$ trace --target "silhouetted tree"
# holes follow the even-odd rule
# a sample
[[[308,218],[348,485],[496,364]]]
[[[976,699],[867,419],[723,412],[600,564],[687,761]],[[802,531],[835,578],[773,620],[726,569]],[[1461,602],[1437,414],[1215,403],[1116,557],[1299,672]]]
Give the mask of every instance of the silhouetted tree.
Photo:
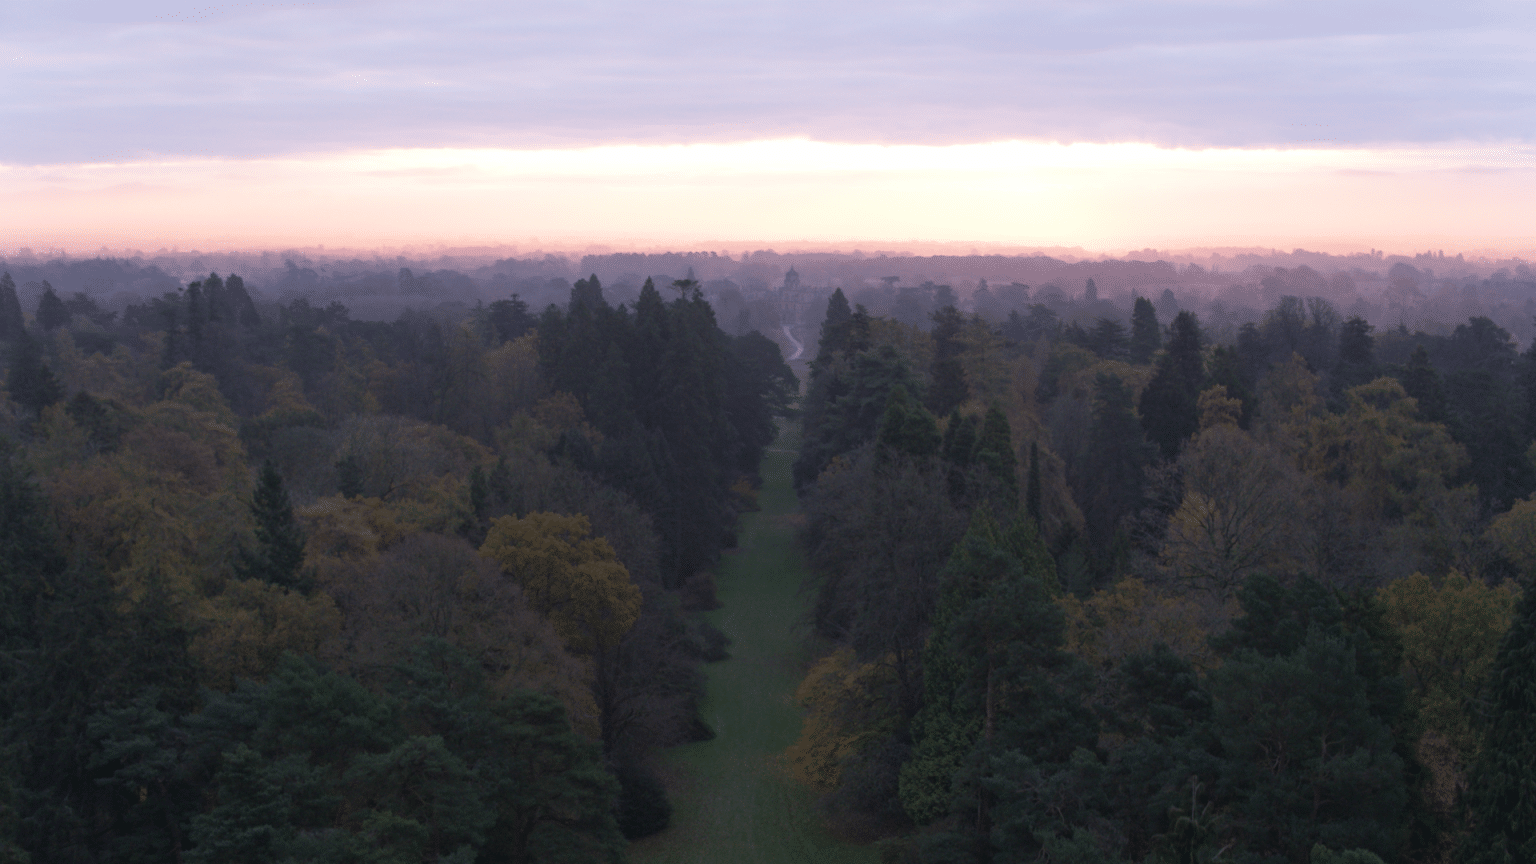
[[[1469,864],[1508,864],[1536,860],[1536,586],[1527,583],[1510,630],[1505,634],[1488,681],[1481,752],[1470,773],[1468,794],[1474,819],[1473,830],[1460,847],[1460,860]]]
[[[934,357],[930,370],[930,384],[928,390],[926,405],[936,415],[946,415],[964,402],[968,395],[964,369],[959,358],[964,349],[958,338],[964,324],[962,316],[953,306],[946,306],[930,315],[933,325],[931,335],[934,345]]]
[[[1161,346],[1161,329],[1155,308],[1149,299],[1137,296],[1132,313],[1129,352],[1131,362],[1139,364],[1149,363]]]
[[[36,317],[38,325],[46,331],[51,331],[69,323],[72,316],[47,280],[43,280],[44,291],[39,301]]]
[[[236,568],[243,578],[258,579],[288,588],[308,589],[308,580],[302,572],[305,538],[293,515],[291,503],[281,477],[271,462],[265,462],[262,468],[250,507],[256,522],[257,550],[244,552]]]
[[[63,389],[43,359],[40,347],[30,335],[24,331],[14,338],[10,354],[6,379],[6,387],[13,401],[36,414],[63,398]]]
[[[25,320],[16,291],[15,282],[8,271],[0,275],[0,338],[9,341],[14,339],[25,330]]]
[[[1157,364],[1155,373],[1142,394],[1139,406],[1142,424],[1149,438],[1158,445],[1165,459],[1174,458],[1183,443],[1199,429],[1198,396],[1205,379],[1202,353],[1203,341],[1198,319],[1192,312],[1180,311],[1170,327],[1170,336],[1167,348]]]

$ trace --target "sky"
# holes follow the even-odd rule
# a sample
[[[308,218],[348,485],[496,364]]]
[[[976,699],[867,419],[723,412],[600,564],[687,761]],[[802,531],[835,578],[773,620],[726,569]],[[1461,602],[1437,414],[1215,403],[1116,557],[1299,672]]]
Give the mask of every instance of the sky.
[[[61,249],[495,243],[700,245],[730,243],[965,241],[1100,249],[1257,244],[1330,250],[1536,249],[1536,52],[1536,1],[1479,2],[1099,2],[828,2],[326,2],[216,4],[6,0],[0,7],[0,195],[0,252],[24,246]]]

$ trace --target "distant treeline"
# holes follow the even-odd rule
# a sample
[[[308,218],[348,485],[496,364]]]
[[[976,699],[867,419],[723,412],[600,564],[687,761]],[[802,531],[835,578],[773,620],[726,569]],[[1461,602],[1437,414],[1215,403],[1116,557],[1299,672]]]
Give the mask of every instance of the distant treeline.
[[[725,255],[714,252],[588,255],[579,260],[551,255],[523,258],[310,258],[294,253],[163,254],[135,259],[14,259],[0,264],[12,272],[25,307],[33,308],[48,281],[63,298],[81,291],[110,312],[149,301],[210,270],[240,271],[259,306],[302,298],[321,306],[334,299],[347,305],[353,318],[389,321],[408,309],[456,319],[475,306],[518,294],[536,313],[551,303],[563,306],[575,279],[596,273],[612,301],[633,305],[646,278],[664,286],[680,279],[696,279],[725,330],[739,334],[756,328],[773,338],[783,325],[814,329],[826,297],[835,287],[873,312],[927,328],[926,315],[953,300],[961,311],[978,313],[997,323],[1035,303],[1050,306],[1063,321],[1086,325],[1099,316],[1117,316],[1126,324],[1136,295],[1153,299],[1166,323],[1180,308],[1198,313],[1208,333],[1229,342],[1243,322],[1256,320],[1282,296],[1323,297],[1346,315],[1358,315],[1381,329],[1401,325],[1427,331],[1475,316],[1487,316],[1523,341],[1536,334],[1527,328],[1536,309],[1536,277],[1522,260],[1476,261],[1429,252],[1413,256],[1331,255],[1301,251],[1162,258],[1147,250],[1119,259],[1069,261],[1043,256],[973,256],[756,252]],[[817,309],[808,315],[763,298],[779,289],[792,269],[809,294],[820,294]]]
[[[759,335],[722,333],[694,284],[643,285],[633,308],[610,306],[596,277],[578,282],[559,305],[536,312],[509,295],[457,316],[406,314],[388,322],[357,319],[338,301],[259,301],[239,276],[212,275],[110,311],[89,294],[62,295],[49,284],[25,307],[9,272],[0,277],[0,335],[7,367],[0,413],[0,859],[72,862],[448,862],[621,861],[626,839],[663,829],[671,813],[665,790],[647,765],[654,748],[711,736],[698,714],[703,662],[726,657],[726,639],[697,613],[716,605],[710,567],[732,539],[736,514],[755,505],[758,463],[798,387],[775,344]]]

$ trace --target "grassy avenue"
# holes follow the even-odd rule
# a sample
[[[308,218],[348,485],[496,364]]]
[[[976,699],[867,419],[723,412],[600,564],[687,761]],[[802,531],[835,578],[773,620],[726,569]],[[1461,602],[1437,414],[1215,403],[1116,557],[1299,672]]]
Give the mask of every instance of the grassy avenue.
[[[706,666],[707,686],[703,715],[718,735],[714,740],[678,747],[664,755],[662,766],[676,806],[669,830],[631,845],[630,858],[637,864],[710,864],[729,861],[744,864],[872,864],[880,858],[874,848],[842,842],[828,833],[815,810],[812,792],[789,778],[780,764],[780,754],[798,737],[802,716],[792,697],[810,659],[803,624],[808,598],[799,591],[806,571],[794,538],[798,507],[791,480],[792,450],[775,448],[764,457],[760,510],[741,519],[739,548],[723,558],[717,580],[721,609],[709,613],[711,621],[733,639],[730,659]],[[775,447],[794,444],[785,437]]]

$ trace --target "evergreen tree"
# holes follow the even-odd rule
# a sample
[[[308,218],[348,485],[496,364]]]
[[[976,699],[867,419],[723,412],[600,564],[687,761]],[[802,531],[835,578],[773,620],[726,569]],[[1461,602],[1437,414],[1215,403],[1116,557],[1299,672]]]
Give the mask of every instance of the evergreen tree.
[[[964,349],[958,338],[964,326],[963,318],[954,306],[946,306],[930,315],[934,325],[930,334],[934,344],[934,357],[930,369],[930,383],[927,396],[926,405],[933,414],[941,416],[950,413],[967,399],[968,391],[964,369],[958,357]]]
[[[1438,372],[1431,363],[1427,350],[1421,343],[1415,349],[1399,377],[1406,393],[1417,401],[1419,418],[1429,422],[1444,423],[1447,419],[1447,402],[1443,383]]]
[[[302,570],[306,538],[293,515],[291,503],[280,474],[269,460],[263,464],[250,508],[257,524],[255,530],[258,546],[255,552],[243,551],[236,568],[242,578],[257,579],[288,588],[308,590],[309,580]]]
[[[1038,445],[1038,441],[1031,441],[1025,501],[1027,515],[1038,530],[1042,526],[1042,494]]]
[[[37,603],[49,582],[63,571],[64,560],[58,551],[45,500],[17,462],[11,444],[0,439],[0,649],[11,650],[28,644],[33,636]]]
[[[36,315],[36,322],[46,331],[51,331],[69,323],[72,316],[47,280],[43,280],[44,293],[40,299]]]
[[[579,306],[585,307],[592,311],[608,307],[603,295],[601,284],[596,275],[592,274],[589,278],[578,280],[572,288],[570,298],[570,306],[572,310]],[[648,278],[645,283],[655,289],[652,280]]]
[[[976,446],[974,461],[988,470],[1003,486],[1007,499],[1003,504],[1010,510],[1017,505],[1017,458],[1012,441],[1011,428],[999,405],[993,404],[988,409],[983,419],[981,430]]]
[[[14,340],[25,331],[25,321],[17,293],[15,282],[8,271],[0,275],[0,339],[7,341]]]
[[[1487,686],[1482,747],[1470,773],[1468,788],[1474,824],[1459,853],[1464,864],[1511,864],[1536,860],[1536,585],[1527,583],[1514,619],[1500,646]]]
[[[941,453],[947,461],[958,467],[963,468],[971,464],[976,447],[978,428],[976,418],[969,416],[962,417],[956,408],[951,413],[946,423],[946,427],[941,446]]]
[[[1159,358],[1154,375],[1142,394],[1139,406],[1142,424],[1149,438],[1158,444],[1165,460],[1174,458],[1185,441],[1198,430],[1198,396],[1205,378],[1202,353],[1203,339],[1197,318],[1192,312],[1182,311],[1175,318],[1170,328],[1170,337],[1166,352]]]
[[[907,393],[906,388],[898,385],[891,390],[882,420],[878,439],[881,445],[891,451],[902,453],[919,458],[930,456],[938,452],[941,440],[935,419],[924,407],[915,403]]]
[[[6,382],[7,389],[13,401],[31,411],[34,415],[63,398],[63,389],[43,359],[40,345],[27,333],[23,330],[13,341],[10,353]]]
[[[1373,367],[1375,363],[1374,350],[1374,337],[1370,336],[1374,327],[1359,316],[1353,316],[1345,321],[1340,330],[1338,354],[1339,363],[1343,367],[1355,367],[1365,369]]]
[[[853,312],[848,301],[840,288],[836,288],[830,298],[820,331],[818,350],[818,357],[847,349],[842,343],[845,332],[844,325],[853,318]]]
[[[1139,364],[1148,364],[1161,346],[1161,329],[1155,308],[1148,298],[1138,296],[1135,300],[1131,321],[1131,331],[1129,343],[1129,354],[1131,362]]]
[[[1236,349],[1230,346],[1218,345],[1212,350],[1210,376],[1202,391],[1212,386],[1222,386],[1226,388],[1228,397],[1237,398],[1242,406],[1238,421],[1239,428],[1248,429],[1258,402],[1253,393],[1253,380],[1244,373],[1242,360]]]
[[[1103,551],[1110,549],[1123,519],[1140,508],[1143,498],[1144,470],[1156,457],[1156,447],[1147,441],[1134,412],[1132,391],[1118,377],[1102,373],[1097,376],[1093,423],[1089,438],[1090,458],[1081,492],[1085,518],[1093,548]]]
[[[1086,346],[1097,355],[1108,360],[1124,361],[1130,358],[1130,343],[1123,325],[1114,319],[1101,317],[1097,319],[1092,330],[1088,332]]]
[[[536,320],[529,312],[528,304],[520,298],[515,292],[510,299],[497,300],[488,305],[487,318],[491,324],[498,342],[503,343],[519,338],[535,326]],[[597,280],[594,274],[592,281]]]
[[[1003,591],[1002,584],[1023,581],[1047,589],[1055,584],[1054,566],[1031,521],[1020,518],[1005,533],[983,512],[979,510],[940,575],[940,598],[923,658],[924,705],[912,722],[913,755],[902,768],[899,788],[902,805],[912,820],[922,826],[946,815],[952,808],[956,791],[951,783],[985,733],[995,729],[995,672],[976,666],[985,660],[964,650],[959,641],[979,606]]]
[[[950,791],[953,830],[934,837],[924,856],[926,860],[1031,860],[1045,845],[1071,836],[1063,799],[1054,793],[1080,772],[1103,773],[1093,752],[1099,726],[1088,704],[1081,661],[1064,650],[1064,621],[1043,545],[1027,520],[1018,523],[1004,536],[983,519],[961,543],[946,570],[940,610],[931,641],[934,709],[914,722],[914,752],[902,779],[902,799],[923,822],[940,814],[939,801]],[[1013,550],[1026,550],[1027,561]]]
[[[260,326],[261,320],[253,301],[244,286],[243,280],[240,276],[231,274],[225,284],[224,303],[231,319],[242,328],[251,329]]]
[[[1230,654],[1212,677],[1211,751],[1223,760],[1212,796],[1229,805],[1234,830],[1251,856],[1275,855],[1302,861],[1317,841],[1343,848],[1367,848],[1393,861],[1405,838],[1411,798],[1404,764],[1392,726],[1405,720],[1406,690],[1397,672],[1400,658],[1389,654],[1391,634],[1342,606],[1327,588],[1305,576],[1288,589],[1272,576],[1252,576],[1238,595],[1245,613],[1212,645]],[[1281,762],[1272,757],[1279,751],[1289,755]]]
[[[977,441],[978,427],[976,418],[970,416],[962,417],[956,408],[951,414],[947,422],[940,451],[944,459],[952,466],[949,475],[951,498],[958,502],[964,498],[967,487],[966,469],[973,463]]]
[[[860,350],[828,357],[819,372],[813,369],[812,379],[802,404],[802,442],[800,454],[794,465],[794,476],[797,487],[803,487],[815,480],[835,456],[848,452],[877,436],[890,394],[895,387],[902,386],[910,395],[918,387],[904,359],[888,345],[877,351]],[[848,324],[850,330],[868,322],[868,317],[856,312]]]

